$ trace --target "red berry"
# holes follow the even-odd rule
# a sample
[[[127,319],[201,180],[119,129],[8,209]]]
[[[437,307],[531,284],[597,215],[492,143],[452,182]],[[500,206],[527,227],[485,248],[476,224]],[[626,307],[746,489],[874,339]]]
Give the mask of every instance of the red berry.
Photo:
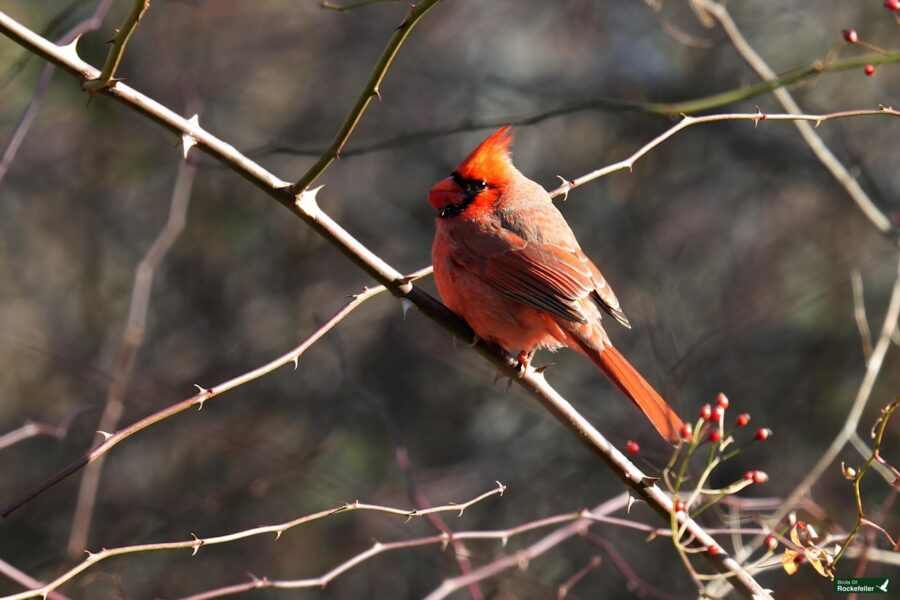
[[[628,440],[625,446],[626,451],[630,454],[635,455],[639,452],[640,449],[639,444],[631,440]]]
[[[714,545],[710,545],[708,548],[708,551],[710,555],[715,556],[719,554],[720,550],[718,546]]]
[[[679,433],[681,438],[686,441],[691,441],[693,432],[691,423],[684,423],[681,428]]]
[[[752,479],[755,484],[759,484],[767,482],[769,478],[767,474],[763,471],[757,470],[752,472]]]
[[[753,480],[754,476],[754,472],[752,471],[747,471],[744,475],[744,479],[747,480]]]
[[[873,76],[875,73],[875,67],[871,64],[866,64],[864,68],[864,73],[868,76]],[[900,0],[896,1],[900,2]]]
[[[737,416],[736,423],[736,427],[742,427],[747,425],[750,421],[750,417],[749,413],[743,413]]]
[[[728,398],[723,393],[719,393],[716,399],[716,404],[723,409],[727,409],[730,403]]]
[[[676,500],[674,503],[674,510],[677,512],[682,512],[685,510],[685,506],[682,500]]]
[[[855,29],[845,29],[841,31],[844,40],[849,43],[854,44],[858,42],[858,35]]]
[[[888,10],[895,11],[900,11],[900,0],[885,0],[884,5]]]
[[[700,412],[700,416],[705,420],[709,421],[712,417],[713,412],[710,404],[706,404],[701,407]]]
[[[778,545],[778,541],[776,537],[770,534],[765,539],[765,544],[766,548],[770,551],[774,551]]]
[[[756,431],[755,438],[760,441],[763,441],[769,438],[773,433],[771,429],[761,427]]]
[[[712,416],[711,421],[718,421],[724,416],[725,408],[721,406],[715,406],[712,411]]]
[[[721,431],[717,429],[712,429],[708,436],[708,440],[713,443],[717,443],[721,441],[722,438]]]

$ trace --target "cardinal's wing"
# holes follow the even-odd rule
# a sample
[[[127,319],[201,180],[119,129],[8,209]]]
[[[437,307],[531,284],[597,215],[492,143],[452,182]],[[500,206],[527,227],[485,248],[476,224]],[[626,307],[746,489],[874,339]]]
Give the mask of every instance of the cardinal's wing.
[[[523,304],[546,311],[557,317],[574,322],[587,323],[598,314],[590,309],[584,299],[589,298],[627,326],[628,322],[612,290],[598,270],[579,248],[547,241],[529,242],[515,232],[497,225],[489,231],[472,231],[470,235],[455,236],[454,260],[507,297]]]

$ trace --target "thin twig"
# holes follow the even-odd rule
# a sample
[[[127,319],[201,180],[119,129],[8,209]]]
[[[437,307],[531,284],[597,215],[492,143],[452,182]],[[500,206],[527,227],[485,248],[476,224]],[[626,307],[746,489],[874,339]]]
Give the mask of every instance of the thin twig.
[[[420,19],[441,0],[425,0],[413,5],[409,13],[402,23],[398,26],[378,60],[366,84],[363,88],[357,100],[329,147],[300,179],[296,183],[293,188],[295,192],[306,191],[336,158],[340,158],[342,150],[372,99],[377,96],[380,100],[380,86],[400,47]]]
[[[96,553],[86,551],[87,557],[80,563],[47,584],[27,591],[5,597],[0,600],[23,600],[28,598],[43,597],[94,565],[111,557],[144,552],[183,549],[190,549],[195,556],[201,547],[227,543],[264,534],[275,534],[275,540],[279,539],[285,531],[301,525],[337,514],[361,510],[386,513],[406,517],[408,520],[425,514],[415,509],[408,510],[376,505],[360,503],[356,501],[278,524],[258,527],[224,535],[202,538],[192,533],[192,539],[181,541],[126,546],[102,550]],[[498,487],[462,504],[450,504],[433,508],[432,512],[444,512],[459,511],[492,496],[501,495],[506,488],[498,482]]]
[[[133,0],[132,9],[123,23],[118,29],[98,78],[83,83],[82,88],[92,95],[114,83],[116,74],[123,58],[128,42],[136,30],[141,19],[150,6],[150,0]]]
[[[799,121],[795,125],[816,156],[846,190],[862,212],[880,232],[887,234],[893,230],[890,220],[873,202],[845,166],[841,163],[809,124]],[[776,79],[776,74],[746,40],[725,6],[715,0],[695,0],[699,4],[716,18],[740,55],[765,82]],[[775,88],[772,93],[787,112],[799,114],[803,112],[788,90],[784,88]]]
[[[900,405],[900,400],[896,400],[881,411],[879,420],[876,424],[877,431],[874,440],[872,453],[866,462],[858,471],[853,479],[854,493],[857,511],[857,521],[834,558],[832,568],[836,568],[837,564],[855,538],[861,527],[865,523],[880,531],[886,536],[893,547],[897,544],[883,528],[865,519],[860,486],[861,480],[874,461],[878,460],[886,428],[892,414]]]
[[[627,158],[572,180],[568,180],[550,192],[551,197],[564,196],[570,191],[584,184],[614,172],[626,169],[630,171],[638,160],[665,141],[684,129],[701,124],[726,121],[752,121],[756,128],[762,121],[789,121],[813,123],[817,126],[824,122],[837,119],[878,115],[900,117],[900,111],[884,106],[874,109],[849,110],[825,114],[769,114],[760,112],[752,113],[739,113],[707,115],[698,117],[686,116],[676,125],[668,129]]]
[[[0,181],[3,180],[41,106],[54,71],[54,66],[48,63],[42,69],[31,98],[0,158]],[[87,18],[77,24],[67,32],[56,42],[60,45],[67,45],[75,41],[82,35],[88,32],[99,28],[103,19],[111,6],[112,0],[101,0],[92,14]]]
[[[36,588],[45,584],[35,579],[6,562],[0,559],[0,574],[21,585],[28,588]],[[51,600],[69,600],[68,597],[58,592],[50,592],[47,597]]]
[[[562,600],[567,597],[572,588],[585,577],[600,566],[602,562],[602,556],[598,555],[593,555],[590,560],[564,582],[557,587],[557,600]]]
[[[574,536],[583,534],[589,529],[592,521],[585,518],[580,519],[553,532],[514,554],[508,555],[493,561],[475,570],[468,575],[447,579],[427,596],[424,600],[441,600],[472,583],[485,580],[512,568],[524,568],[531,561],[558,545]],[[588,512],[595,517],[600,517],[624,508],[629,503],[627,494],[622,494],[599,505]]]
[[[582,518],[584,512],[580,512],[539,519],[508,529],[489,531],[464,531],[388,543],[376,543],[369,549],[340,564],[321,576],[309,579],[276,581],[252,576],[250,581],[240,584],[218,588],[186,597],[181,600],[206,600],[262,588],[305,588],[324,587],[338,576],[374,556],[387,552],[430,545],[440,545],[444,548],[454,540],[490,540],[499,541],[505,546],[511,538],[529,532],[564,523],[568,524],[556,533],[575,527],[574,532],[564,538],[570,537],[589,527],[590,523]],[[597,512],[618,510],[627,504],[627,495],[623,494],[597,507]],[[473,578],[472,584],[488,577]],[[459,589],[467,586],[463,584]]]
[[[771,523],[779,523],[809,491],[836,458],[857,428],[864,409],[865,408],[891,342],[891,334],[900,316],[900,261],[898,261],[898,270],[883,324],[878,339],[868,363],[866,371],[844,424],[826,451],[775,513],[771,517]]]
[[[47,436],[62,439],[66,434],[67,426],[61,426],[57,427],[53,426],[29,421],[17,429],[8,432],[0,436],[0,450],[5,449],[32,437],[41,436]]]
[[[336,4],[327,0],[321,0],[320,4],[320,8],[333,10],[339,12],[345,12],[379,3],[392,2],[397,2],[400,0],[358,0],[345,4]]]
[[[852,294],[854,309],[854,316],[860,336],[864,358],[867,364],[872,353],[872,341],[871,334],[866,314],[863,286],[861,275],[858,269],[854,269],[851,274],[851,280]]]
[[[133,374],[138,353],[143,343],[152,287],[156,270],[185,227],[187,212],[196,169],[186,161],[182,161],[179,166],[170,201],[170,208],[167,220],[136,269],[129,312],[123,336],[123,342],[107,395],[106,402],[98,427],[99,432],[113,431],[118,427],[124,408],[125,396]],[[78,558],[86,547],[105,456],[100,456],[85,471],[80,484],[67,550],[68,556],[73,559]]]

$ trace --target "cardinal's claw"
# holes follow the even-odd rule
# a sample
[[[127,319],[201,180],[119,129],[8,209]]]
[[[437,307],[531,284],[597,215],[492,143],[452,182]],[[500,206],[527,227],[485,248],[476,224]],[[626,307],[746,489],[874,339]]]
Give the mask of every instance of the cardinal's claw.
[[[478,335],[474,335],[472,341],[468,343],[469,348],[474,347],[479,343],[481,339]]]

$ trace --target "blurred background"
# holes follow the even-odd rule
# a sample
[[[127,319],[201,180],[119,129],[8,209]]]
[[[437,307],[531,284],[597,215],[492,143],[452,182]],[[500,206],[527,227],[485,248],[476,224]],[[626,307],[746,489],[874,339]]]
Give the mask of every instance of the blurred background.
[[[712,483],[722,485],[755,468],[768,471],[770,482],[741,493],[745,498],[786,496],[809,470],[843,424],[866,367],[849,284],[852,271],[860,271],[871,328],[879,331],[896,271],[896,247],[866,220],[788,122],[729,122],[693,127],[662,145],[635,166],[575,190],[559,207],[616,291],[635,328],[611,328],[613,341],[683,414],[692,417],[719,392],[776,434],[718,469]],[[297,371],[287,367],[141,432],[108,454],[87,544],[89,549],[216,535],[290,519],[353,500],[410,508],[408,474],[431,504],[465,501],[503,482],[509,490],[446,520],[454,530],[498,529],[595,505],[622,492],[622,484],[531,398],[494,380],[492,367],[428,320],[385,295],[368,301],[304,355]],[[628,102],[688,100],[758,82],[719,28],[705,28],[687,3],[494,0],[442,2],[414,28],[339,162],[321,178],[321,207],[394,267],[407,273],[429,264],[434,215],[425,194],[492,130],[466,124],[510,122],[602,98]],[[105,97],[87,101],[74,78],[57,72],[36,119],[0,186],[0,435],[31,421],[68,427],[62,437],[37,436],[0,451],[0,502],[6,503],[91,448],[119,357],[136,266],[166,220],[182,151],[177,137]],[[152,413],[276,357],[310,334],[371,280],[285,209],[207,157],[195,156],[196,174],[185,229],[155,274],[147,325],[119,426]],[[379,3],[339,14],[310,1],[156,0],[141,23],[119,72],[126,82],[182,114],[195,105],[202,125],[286,180],[298,179],[333,138],[389,37],[409,10],[405,3]],[[104,561],[61,589],[70,598],[174,598],[259,577],[295,579],[317,576],[379,541],[397,541],[435,533],[429,521],[358,512],[335,516],[286,532],[203,549],[143,554]],[[559,586],[600,553],[605,561],[572,589],[569,598],[690,597],[695,589],[668,540],[645,541],[643,533],[598,524],[593,528],[650,587],[636,586],[592,540],[576,537],[530,563],[480,584],[488,598],[555,598]],[[778,73],[867,51],[841,42],[841,29],[854,26],[865,41],[896,50],[899,27],[880,0],[771,1],[730,6],[741,31]],[[516,127],[516,166],[547,188],[626,157],[676,121],[672,117],[594,107]],[[66,551],[81,476],[74,476],[0,523],[0,557],[38,579],[50,580],[76,561]],[[339,577],[323,590],[249,592],[251,598],[420,598],[460,570],[450,550],[427,547],[378,556]],[[547,378],[617,445],[638,440],[644,468],[662,468],[670,452],[634,409],[582,356],[544,354],[535,363],[554,362]],[[817,130],[887,215],[900,212],[899,120],[869,116],[826,123]],[[869,78],[859,68],[809,79],[791,89],[806,113],[900,105],[900,68],[885,63]],[[0,37],[0,139],[5,145],[29,101],[43,63]],[[53,40],[94,10],[95,1],[1,0],[0,9]],[[828,531],[851,528],[856,515],[852,488],[834,465],[812,491],[819,509],[805,516]],[[831,598],[833,584],[804,568],[790,579],[778,568],[759,577],[782,598]],[[863,434],[900,388],[900,357],[892,347],[860,425]],[[96,66],[132,3],[115,0],[100,29],[83,37],[78,53]],[[475,567],[523,547],[545,531],[499,543],[471,542],[466,545]],[[863,482],[865,507],[876,512],[890,488],[874,473]],[[784,112],[767,94],[712,112]],[[663,526],[646,507],[637,506],[631,518]],[[896,459],[897,425],[893,425],[885,451]],[[400,448],[409,452],[409,473],[395,459]],[[860,465],[860,455],[848,448],[840,459]],[[0,594],[23,589],[0,578]],[[889,568],[872,563],[867,572],[877,577]],[[897,532],[896,512],[884,527]]]

